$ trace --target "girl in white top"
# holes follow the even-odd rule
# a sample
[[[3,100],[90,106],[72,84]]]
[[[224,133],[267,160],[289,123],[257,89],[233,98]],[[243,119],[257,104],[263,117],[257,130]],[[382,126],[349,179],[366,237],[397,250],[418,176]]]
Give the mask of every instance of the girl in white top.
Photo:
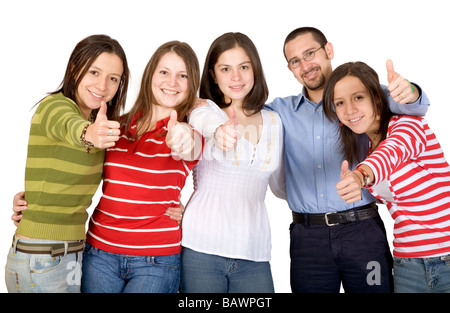
[[[226,132],[234,134],[235,142],[224,143],[224,147],[216,147],[214,138],[206,141],[202,158],[193,170],[194,192],[186,207],[183,222],[181,292],[273,292],[274,288],[270,269],[271,233],[264,200],[268,184],[277,196],[284,197],[285,192],[282,165],[282,151],[283,137],[281,121],[277,113],[270,111],[262,110],[268,95],[268,91],[259,57],[255,46],[247,36],[239,33],[226,33],[213,42],[206,58],[200,89],[200,98],[213,99],[216,104],[208,100],[208,105],[194,110],[190,117],[190,123],[207,138],[220,136]],[[215,111],[216,119],[211,119],[211,111]]]

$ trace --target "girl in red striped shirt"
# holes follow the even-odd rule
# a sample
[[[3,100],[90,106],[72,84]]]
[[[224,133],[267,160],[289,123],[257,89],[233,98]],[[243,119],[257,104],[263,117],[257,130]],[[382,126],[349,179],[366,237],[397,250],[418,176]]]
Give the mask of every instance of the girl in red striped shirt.
[[[340,132],[342,140],[342,149],[346,158],[342,165],[341,180],[337,185],[338,192],[344,200],[350,203],[359,200],[359,194],[362,187],[368,188],[373,195],[386,205],[394,221],[394,292],[450,292],[450,167],[435,136],[423,118],[410,116],[395,116],[390,111],[380,86],[378,76],[374,70],[362,62],[343,64],[335,70],[329,80],[324,92],[324,111],[329,119],[340,119]],[[367,135],[370,139],[371,147],[360,147],[358,138]],[[359,163],[353,171],[348,170],[348,165]]]

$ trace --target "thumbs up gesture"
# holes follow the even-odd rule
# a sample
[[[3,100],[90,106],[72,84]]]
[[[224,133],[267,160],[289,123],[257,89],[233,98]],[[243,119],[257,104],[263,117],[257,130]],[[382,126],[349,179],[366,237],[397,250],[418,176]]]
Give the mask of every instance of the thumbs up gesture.
[[[100,108],[97,114],[95,122],[88,127],[86,131],[85,138],[88,142],[92,143],[95,147],[104,149],[107,148],[115,146],[115,141],[119,140],[120,130],[120,123],[116,121],[108,120],[106,113],[107,113],[107,107],[106,102],[102,101]]]
[[[412,103],[416,102],[420,95],[417,86],[415,86],[396,72],[395,72],[392,60],[387,60],[386,64],[388,84],[388,89],[393,100],[401,104]]]
[[[191,156],[195,145],[194,138],[194,132],[188,124],[178,122],[177,117],[177,113],[174,109],[171,113],[167,128],[168,130],[166,137],[166,143],[168,147],[172,150],[173,157],[185,159],[193,159],[187,156]]]
[[[349,170],[348,165],[348,161],[344,160],[341,166],[341,171],[340,175],[341,181],[337,183],[336,187],[338,195],[340,195],[342,200],[346,201],[346,203],[352,203],[361,200],[361,192],[362,184],[360,178],[353,172]]]
[[[238,137],[238,133],[236,129],[237,123],[236,114],[233,107],[229,106],[229,120],[224,124],[218,127],[215,133],[216,145],[218,148],[226,152],[230,151],[233,149],[237,142]]]

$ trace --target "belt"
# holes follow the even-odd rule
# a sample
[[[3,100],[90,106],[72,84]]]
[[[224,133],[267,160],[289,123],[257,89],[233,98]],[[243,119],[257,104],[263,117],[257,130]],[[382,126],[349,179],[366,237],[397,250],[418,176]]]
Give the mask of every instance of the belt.
[[[84,246],[85,244],[84,240],[76,241],[72,242],[52,243],[35,243],[23,242],[19,240],[13,240],[13,248],[18,251],[25,253],[32,254],[49,254],[53,257],[60,256],[67,254],[79,252],[84,250]]]
[[[378,210],[375,201],[367,205],[340,212],[330,212],[322,214],[314,214],[300,213],[292,212],[294,223],[300,223],[314,225],[323,225],[332,226],[342,224],[347,224],[358,220],[362,220],[377,217],[378,215]]]

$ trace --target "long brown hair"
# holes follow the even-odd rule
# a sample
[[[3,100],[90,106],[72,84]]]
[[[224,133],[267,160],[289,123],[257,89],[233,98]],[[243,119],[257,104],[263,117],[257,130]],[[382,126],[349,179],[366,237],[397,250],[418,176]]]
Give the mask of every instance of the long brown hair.
[[[118,89],[112,100],[108,104],[108,108],[107,113],[108,119],[117,120],[125,107],[129,79],[130,73],[125,53],[118,41],[106,35],[92,35],[79,42],[74,49],[69,59],[63,80],[57,90],[48,94],[56,94],[61,92],[67,97],[77,103],[75,95],[79,84],[90,67],[100,54],[105,52],[117,55],[123,61],[123,72]],[[92,111],[94,119],[99,109]]]
[[[136,114],[139,114],[136,125],[138,127],[134,133],[134,137],[141,133],[142,129],[146,128],[145,122],[151,120],[152,114],[152,104],[157,104],[152,91],[152,77],[160,60],[166,53],[173,52],[182,58],[187,67],[188,85],[188,94],[185,100],[180,104],[174,108],[177,112],[179,122],[186,121],[188,112],[193,108],[196,99],[199,86],[200,73],[198,59],[193,49],[186,43],[178,41],[170,41],[160,46],[155,52],[149,61],[144,71],[138,96],[134,105],[128,114],[123,117],[126,123],[126,134],[130,137],[130,127]]]
[[[331,121],[339,121],[335,111],[334,102],[334,88],[338,81],[347,76],[353,76],[358,78],[367,89],[371,97],[374,112],[380,116],[380,124],[378,132],[381,136],[380,142],[386,138],[389,122],[393,114],[390,109],[386,96],[380,84],[377,73],[370,67],[366,64],[362,62],[350,62],[342,65],[335,69],[328,80],[324,89],[323,100],[323,108],[325,116]],[[365,140],[365,134],[357,134],[343,124],[340,128],[341,145],[341,149],[346,160],[351,164],[355,164],[354,162],[361,162],[367,156],[368,148],[362,144]]]
[[[247,54],[251,62],[254,78],[254,85],[251,91],[245,96],[243,103],[244,112],[248,112],[254,114],[260,111],[263,107],[268,97],[268,89],[259,55],[253,42],[245,35],[241,33],[233,33],[229,32],[219,36],[211,45],[206,58],[201,80],[200,92],[199,93],[201,98],[213,100],[220,108],[225,108],[232,104],[225,101],[224,95],[215,82],[210,72],[213,71],[218,59],[222,53],[236,47],[242,48]]]

